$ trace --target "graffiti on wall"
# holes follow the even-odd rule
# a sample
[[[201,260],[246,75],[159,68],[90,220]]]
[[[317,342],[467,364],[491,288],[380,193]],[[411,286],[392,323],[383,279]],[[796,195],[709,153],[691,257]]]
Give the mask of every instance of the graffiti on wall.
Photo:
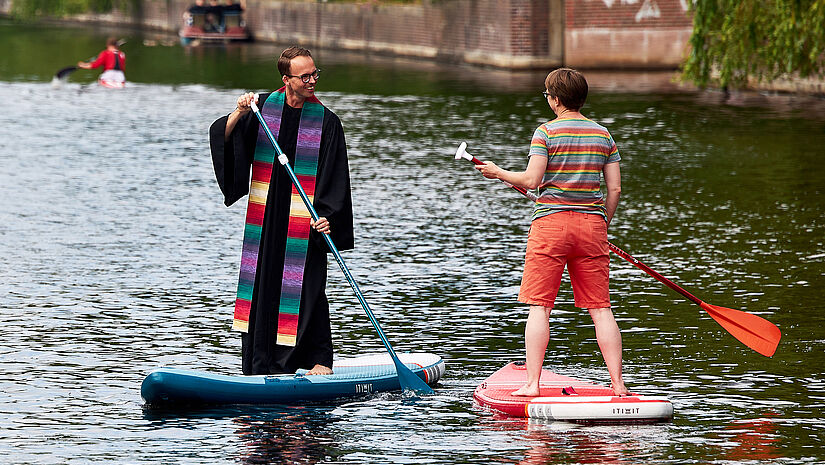
[[[602,0],[607,8],[612,8],[615,3],[622,6],[640,4],[639,8],[635,16],[635,21],[638,23],[647,19],[658,19],[662,15],[661,10],[656,0]],[[679,0],[681,6],[684,12],[688,10],[687,0]]]

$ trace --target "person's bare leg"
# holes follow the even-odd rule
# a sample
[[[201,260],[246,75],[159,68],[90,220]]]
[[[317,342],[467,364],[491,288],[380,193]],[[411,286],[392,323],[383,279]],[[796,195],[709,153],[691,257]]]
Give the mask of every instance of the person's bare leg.
[[[549,316],[552,308],[540,306],[530,306],[528,317],[525,329],[525,338],[527,383],[517,390],[511,393],[515,396],[523,396],[534,397],[539,396],[539,382],[547,346],[549,341]]]
[[[306,373],[306,375],[328,375],[333,374],[333,370],[331,368],[318,364],[316,364],[313,368]]]
[[[622,375],[622,343],[620,331],[609,306],[608,308],[588,309],[594,323],[597,341],[608,369],[611,379],[611,386],[616,396],[625,396],[629,394],[629,390],[625,387]]]

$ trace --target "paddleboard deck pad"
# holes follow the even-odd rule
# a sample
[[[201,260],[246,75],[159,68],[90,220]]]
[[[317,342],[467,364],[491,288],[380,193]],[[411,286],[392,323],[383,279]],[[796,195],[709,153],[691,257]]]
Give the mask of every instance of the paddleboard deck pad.
[[[633,394],[625,397],[617,397],[611,388],[564,376],[543,368],[540,380],[540,397],[523,397],[510,394],[526,383],[527,375],[523,362],[512,362],[495,372],[475,389],[473,396],[478,404],[511,416],[594,424],[653,423],[671,421],[673,414],[672,403],[665,397]]]
[[[305,376],[306,370],[299,370],[296,374],[276,375],[224,375],[192,370],[173,368],[160,368],[148,374],[141,385],[141,394],[147,405],[238,404],[297,404],[363,395],[370,393],[401,390],[394,363],[388,353],[367,355],[334,361],[332,375],[317,375]],[[445,371],[445,363],[439,356],[426,353],[397,354],[401,362],[429,385],[437,383]]]

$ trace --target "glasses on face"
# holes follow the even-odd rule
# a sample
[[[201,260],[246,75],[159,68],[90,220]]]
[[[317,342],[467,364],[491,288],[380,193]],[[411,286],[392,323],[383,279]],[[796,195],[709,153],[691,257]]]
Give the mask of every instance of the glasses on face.
[[[546,90],[541,92],[545,99],[549,97],[551,95],[549,91]]]
[[[285,75],[290,78],[295,77],[300,79],[305,84],[309,83],[311,79],[315,79],[316,82],[319,78],[321,70],[317,68],[312,72],[306,74],[298,75]]]

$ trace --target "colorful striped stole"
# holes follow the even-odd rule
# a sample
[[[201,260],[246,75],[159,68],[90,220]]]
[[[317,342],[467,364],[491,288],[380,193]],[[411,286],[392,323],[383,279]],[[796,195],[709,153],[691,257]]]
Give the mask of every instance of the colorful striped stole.
[[[247,332],[252,298],[254,290],[261,234],[269,187],[276,153],[261,127],[258,134],[252,169],[252,176],[243,245],[243,249],[233,325],[233,329]],[[283,276],[281,286],[276,344],[290,346],[295,346],[303,280],[310,229],[310,215],[294,185],[292,191],[286,242]],[[294,170],[309,199],[313,202],[324,111],[323,105],[314,96],[304,102],[299,125]],[[277,140],[285,98],[284,87],[271,94],[261,108],[262,116]]]

